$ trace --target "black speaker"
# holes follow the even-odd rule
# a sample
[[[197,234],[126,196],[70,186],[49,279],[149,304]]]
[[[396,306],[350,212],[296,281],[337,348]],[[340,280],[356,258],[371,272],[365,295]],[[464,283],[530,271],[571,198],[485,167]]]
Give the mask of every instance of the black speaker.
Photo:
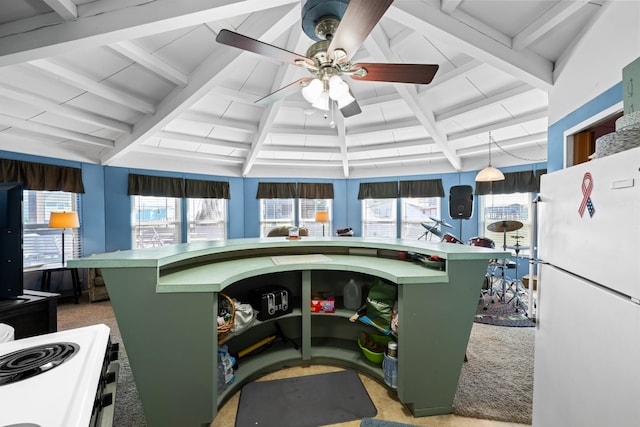
[[[449,203],[449,207],[450,217],[453,219],[468,219],[472,216],[473,204],[473,188],[469,185],[460,185],[456,186],[452,186],[450,190]]]

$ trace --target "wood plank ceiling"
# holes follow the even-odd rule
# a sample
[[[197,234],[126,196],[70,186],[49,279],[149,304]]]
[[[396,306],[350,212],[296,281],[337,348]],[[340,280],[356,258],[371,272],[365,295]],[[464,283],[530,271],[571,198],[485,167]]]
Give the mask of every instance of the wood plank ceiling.
[[[307,70],[215,42],[221,29],[228,29],[302,55],[313,42],[301,29],[302,0],[3,0],[0,15],[0,150],[116,166],[233,176],[354,178],[455,172],[481,169],[488,163],[489,131],[492,136],[492,164],[498,167],[546,161],[547,94],[561,65],[586,30],[607,5],[607,1],[495,0],[395,0],[354,56],[354,62],[376,62],[438,64],[440,68],[430,85],[371,82],[345,78],[363,113],[350,117],[314,109],[298,92],[268,105],[255,105],[255,101],[303,77],[310,77]]]

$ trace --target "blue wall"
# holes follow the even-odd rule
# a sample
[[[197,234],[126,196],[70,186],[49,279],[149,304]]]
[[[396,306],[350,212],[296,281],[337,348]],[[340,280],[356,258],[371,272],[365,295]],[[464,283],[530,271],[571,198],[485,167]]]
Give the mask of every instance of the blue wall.
[[[356,236],[361,234],[361,202],[357,199],[360,183],[401,180],[428,179],[442,179],[445,195],[442,199],[441,208],[441,218],[455,227],[450,232],[466,242],[469,238],[483,234],[478,229],[477,199],[474,199],[474,207],[472,217],[467,220],[452,221],[449,215],[449,194],[451,186],[462,185],[470,185],[475,188],[475,172],[440,174],[432,174],[364,179],[316,179],[250,178],[230,177],[114,167],[40,157],[0,151],[0,156],[5,158],[82,168],[85,193],[81,198],[80,214],[82,227],[83,253],[86,256],[97,253],[131,249],[131,200],[127,193],[129,173],[207,180],[229,181],[231,196],[228,207],[228,238],[260,237],[259,201],[256,197],[258,182],[332,182],[334,187],[333,217],[333,228],[352,227]],[[545,168],[545,163],[532,165],[502,168],[503,172],[511,172]]]
[[[623,102],[623,91],[622,82],[620,82],[572,112],[549,127],[548,132],[548,160],[547,164],[548,172],[559,170],[564,167],[564,132],[596,115],[619,102]]]

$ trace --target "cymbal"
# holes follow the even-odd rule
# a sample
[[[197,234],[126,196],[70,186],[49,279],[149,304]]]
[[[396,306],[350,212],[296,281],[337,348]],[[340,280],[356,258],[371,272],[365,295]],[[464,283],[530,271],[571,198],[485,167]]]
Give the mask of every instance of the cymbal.
[[[437,229],[437,225],[429,225],[425,223],[420,223],[427,231],[437,236],[438,237],[442,237],[442,235],[441,231]]]
[[[430,217],[431,220],[437,223],[447,227],[449,228],[453,228],[453,226],[441,220]]]
[[[530,248],[531,247],[523,245],[519,245],[515,244],[517,245],[508,245],[505,247],[509,249],[520,250],[526,250]]]
[[[523,227],[523,223],[518,221],[506,220],[502,220],[504,221],[499,221],[488,225],[487,228],[489,231],[498,232],[509,232],[517,230]]]

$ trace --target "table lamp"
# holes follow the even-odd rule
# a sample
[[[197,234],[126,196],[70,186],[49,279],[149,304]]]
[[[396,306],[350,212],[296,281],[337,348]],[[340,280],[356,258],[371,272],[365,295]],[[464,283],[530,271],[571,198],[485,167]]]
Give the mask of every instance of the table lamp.
[[[77,212],[51,212],[49,222],[49,228],[57,228],[62,229],[62,265],[64,268],[65,262],[65,237],[64,230],[68,228],[77,228],[80,226],[78,217]]]
[[[322,223],[322,227],[323,237],[325,236],[325,228],[324,223],[330,222],[329,221],[329,216],[327,211],[318,211],[316,212],[315,221],[321,223]]]

